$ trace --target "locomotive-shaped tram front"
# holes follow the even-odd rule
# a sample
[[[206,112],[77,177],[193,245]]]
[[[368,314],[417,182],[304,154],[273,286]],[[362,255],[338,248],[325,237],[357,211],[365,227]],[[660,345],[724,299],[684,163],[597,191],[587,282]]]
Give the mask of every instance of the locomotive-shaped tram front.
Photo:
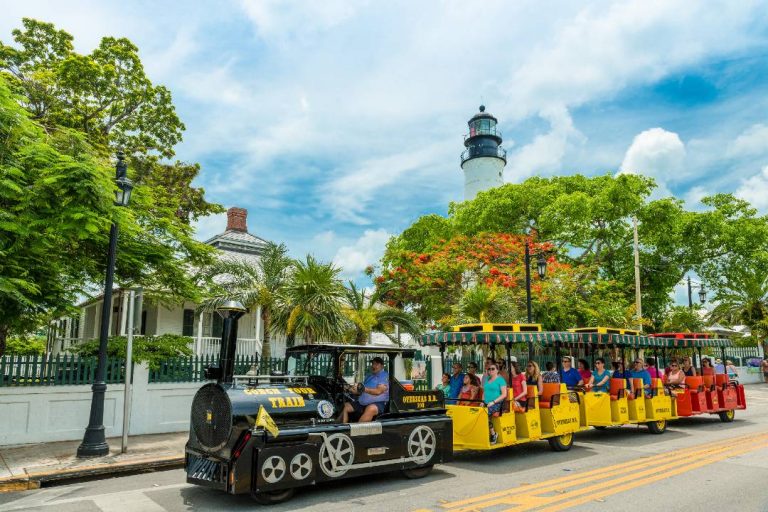
[[[192,404],[190,436],[186,448],[187,481],[235,494],[249,493],[260,502],[276,502],[290,498],[295,488],[330,480],[401,469],[409,478],[425,476],[436,463],[449,462],[452,457],[452,423],[445,410],[444,396],[438,391],[409,391],[395,376],[401,373],[403,358],[413,358],[413,351],[350,345],[312,345],[289,349],[283,375],[257,376],[235,376],[219,375],[217,382],[204,385],[196,394]],[[340,423],[339,418],[345,401],[353,398],[349,383],[343,378],[344,368],[356,369],[356,382],[362,382],[367,363],[374,355],[383,357],[389,376],[389,398],[382,413],[368,423]]]

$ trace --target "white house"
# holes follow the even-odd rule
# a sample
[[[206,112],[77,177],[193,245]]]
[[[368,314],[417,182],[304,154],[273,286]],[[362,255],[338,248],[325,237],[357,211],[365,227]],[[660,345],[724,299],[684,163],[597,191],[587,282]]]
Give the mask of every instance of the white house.
[[[140,314],[135,317],[136,334],[146,336],[152,336],[170,333],[188,336],[196,354],[213,354],[218,353],[222,327],[222,320],[217,313],[196,313],[197,304],[189,301],[182,304],[163,304],[153,298],[152,290],[145,290]],[[50,351],[55,354],[66,350],[73,345],[99,336],[102,304],[102,295],[85,301],[78,305],[80,315],[55,321],[50,331],[48,343]],[[257,261],[266,243],[264,239],[249,233],[247,227],[247,210],[234,207],[228,210],[226,230],[204,242],[221,251],[221,257]],[[263,328],[260,317],[260,309],[249,312],[240,319],[238,330],[238,354],[249,354],[260,353],[263,339]],[[129,290],[116,288],[113,293],[110,335],[126,335],[128,330],[128,313]],[[285,336],[272,336],[272,355],[277,356],[285,353]]]

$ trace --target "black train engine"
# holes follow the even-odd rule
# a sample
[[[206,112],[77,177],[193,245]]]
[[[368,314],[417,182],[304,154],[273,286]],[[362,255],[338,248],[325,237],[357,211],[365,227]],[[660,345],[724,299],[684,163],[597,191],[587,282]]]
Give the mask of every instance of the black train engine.
[[[205,384],[195,395],[192,405],[190,436],[186,448],[187,481],[235,494],[249,493],[260,502],[268,503],[285,500],[291,496],[295,488],[329,480],[397,470],[412,478],[424,476],[437,464],[452,460],[452,424],[445,412],[443,394],[436,391],[408,391],[394,376],[401,357],[413,357],[413,351],[364,346],[336,345],[313,345],[288,349],[285,375],[227,377],[225,370],[216,383]],[[388,361],[389,399],[382,413],[369,423],[342,423],[338,420],[345,400],[353,398],[353,388],[343,377],[343,367],[356,366],[358,382],[362,381],[366,361],[377,354]]]

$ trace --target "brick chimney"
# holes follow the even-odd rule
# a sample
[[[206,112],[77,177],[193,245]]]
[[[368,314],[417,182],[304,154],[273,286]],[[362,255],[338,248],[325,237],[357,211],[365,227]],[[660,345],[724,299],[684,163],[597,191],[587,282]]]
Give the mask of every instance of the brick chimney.
[[[247,232],[247,210],[243,208],[235,207],[227,209],[227,231],[232,230],[232,231]]]

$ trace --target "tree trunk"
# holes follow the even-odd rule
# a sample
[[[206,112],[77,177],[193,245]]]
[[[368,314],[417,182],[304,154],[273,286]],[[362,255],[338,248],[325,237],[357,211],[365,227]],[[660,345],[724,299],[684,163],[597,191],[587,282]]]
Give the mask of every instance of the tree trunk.
[[[5,325],[0,325],[0,357],[5,354],[7,336],[9,331],[9,327]]]
[[[262,306],[261,313],[262,324],[264,331],[263,343],[262,347],[261,358],[263,360],[269,361],[271,357],[271,338],[270,334],[271,322],[271,309],[267,306]]]

